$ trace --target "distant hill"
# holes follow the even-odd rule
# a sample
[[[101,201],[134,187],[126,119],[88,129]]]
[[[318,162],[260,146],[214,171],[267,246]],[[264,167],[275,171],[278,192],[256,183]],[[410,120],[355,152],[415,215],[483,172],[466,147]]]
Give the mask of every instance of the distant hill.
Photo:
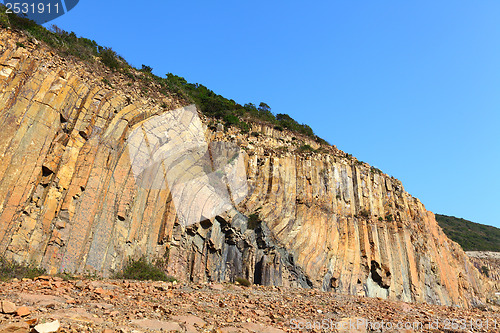
[[[449,238],[461,245],[464,251],[489,251],[500,252],[500,229],[492,226],[484,225],[463,219],[445,215],[435,214],[438,223]]]

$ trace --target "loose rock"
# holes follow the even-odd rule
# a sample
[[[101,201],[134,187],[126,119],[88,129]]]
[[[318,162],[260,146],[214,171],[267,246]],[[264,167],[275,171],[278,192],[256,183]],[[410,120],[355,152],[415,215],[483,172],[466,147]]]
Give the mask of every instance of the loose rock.
[[[61,326],[59,321],[57,320],[55,320],[55,321],[42,324],[39,324],[34,327],[35,331],[39,333],[48,333],[57,332]]]
[[[16,312],[17,315],[23,317],[28,315],[32,312],[29,310],[30,309],[24,306],[22,306],[18,308]]]
[[[1,304],[2,312],[6,314],[11,314],[16,312],[17,308],[15,304],[9,301],[1,301]]]

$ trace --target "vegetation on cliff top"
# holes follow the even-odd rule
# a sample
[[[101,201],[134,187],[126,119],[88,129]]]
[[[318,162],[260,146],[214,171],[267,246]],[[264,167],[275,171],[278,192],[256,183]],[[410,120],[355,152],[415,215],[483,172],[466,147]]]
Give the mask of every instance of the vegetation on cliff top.
[[[456,217],[436,214],[436,220],[447,236],[451,239],[459,244],[466,251],[487,251],[500,252],[500,229],[490,226],[480,224]]]
[[[32,21],[13,14],[6,14],[4,6],[0,4],[0,27],[17,29],[25,32],[29,38],[41,40],[53,48],[63,57],[73,56],[89,62],[95,62],[97,58],[102,63],[114,71],[122,73],[132,80],[141,80],[147,87],[152,81],[160,85],[160,92],[166,95],[174,95],[187,102],[194,102],[205,115],[219,119],[227,125],[233,125],[238,127],[244,132],[249,133],[250,127],[246,121],[257,121],[266,123],[280,130],[286,129],[309,137],[321,144],[329,144],[326,141],[316,136],[310,126],[299,123],[287,114],[273,114],[269,105],[263,102],[258,105],[251,103],[241,105],[214,92],[201,84],[188,82],[182,77],[169,73],[164,78],[156,76],[152,72],[153,68],[143,64],[141,69],[136,69],[129,64],[111,48],[99,46],[96,41],[81,37],[77,37],[74,32],[67,32],[53,25],[50,30]],[[142,90],[147,91],[146,87]]]

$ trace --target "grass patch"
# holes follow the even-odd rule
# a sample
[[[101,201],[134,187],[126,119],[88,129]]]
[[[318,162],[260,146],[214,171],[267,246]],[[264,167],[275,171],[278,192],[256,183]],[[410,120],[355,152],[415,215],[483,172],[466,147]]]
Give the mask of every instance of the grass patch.
[[[163,281],[172,282],[177,280],[172,277],[166,275],[164,271],[157,266],[149,262],[144,257],[140,257],[142,258],[135,260],[130,258],[122,271],[114,274],[113,277],[117,279],[137,280],[144,281],[148,280],[159,281]]]
[[[315,151],[314,148],[313,148],[309,145],[307,144],[305,144],[301,146],[297,149],[301,152],[313,152]]]
[[[65,281],[70,281],[79,279],[79,276],[76,276],[72,274],[65,272],[61,272],[63,273],[58,273],[54,276],[56,276],[63,279]]]
[[[21,264],[4,258],[0,258],[0,280],[5,281],[10,280],[15,278],[19,279],[26,278],[32,279],[38,276],[45,274],[45,270],[37,267],[31,264]]]
[[[251,286],[251,282],[248,280],[244,278],[239,277],[235,279],[235,282],[237,282],[241,285],[247,287]]]

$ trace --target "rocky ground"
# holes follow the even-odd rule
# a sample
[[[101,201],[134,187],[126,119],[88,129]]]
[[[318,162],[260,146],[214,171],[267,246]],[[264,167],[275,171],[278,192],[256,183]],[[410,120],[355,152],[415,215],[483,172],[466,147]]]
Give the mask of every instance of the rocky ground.
[[[146,282],[115,280],[96,280],[80,279],[67,281],[57,277],[39,277],[33,280],[27,279],[0,283],[0,332],[108,332],[145,332],[154,331],[177,332],[423,332],[500,332],[500,308],[489,305],[472,309],[464,309],[424,304],[413,304],[303,289],[285,289],[257,286],[246,287],[235,284],[196,285],[167,282]]]

